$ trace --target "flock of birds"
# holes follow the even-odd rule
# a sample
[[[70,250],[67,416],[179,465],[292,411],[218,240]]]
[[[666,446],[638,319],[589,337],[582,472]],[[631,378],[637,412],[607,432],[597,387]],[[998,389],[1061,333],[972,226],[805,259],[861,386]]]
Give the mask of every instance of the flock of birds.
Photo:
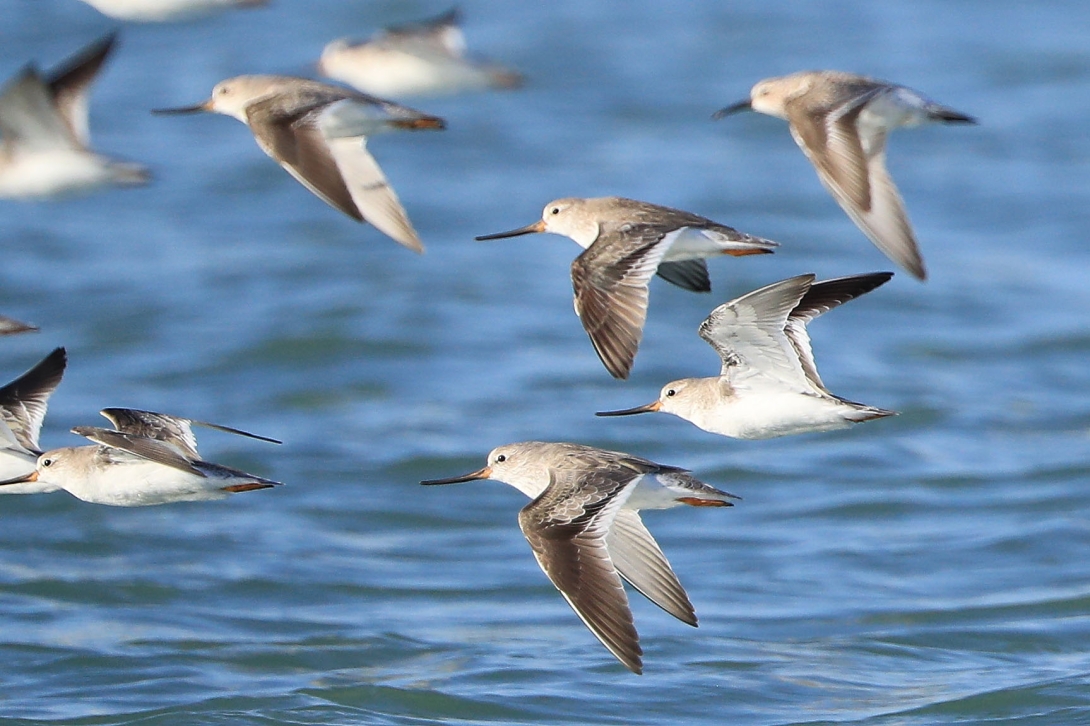
[[[436,19],[386,30],[365,43],[336,40],[323,50],[318,70],[354,88],[289,76],[247,75],[220,81],[202,104],[154,112],[176,114],[206,111],[232,116],[247,125],[261,149],[322,201],[417,252],[424,250],[403,206],[366,146],[367,137],[390,130],[443,130],[445,120],[378,97],[518,87],[519,73],[468,57],[455,10]],[[507,483],[533,499],[519,514],[519,523],[540,566],[588,628],[625,667],[640,674],[642,653],[622,579],[680,621],[696,626],[695,610],[661,549],[641,521],[638,511],[682,506],[731,506],[734,496],[701,482],[684,469],[583,445],[531,441],[496,447],[482,469],[462,476],[420,482],[428,486],[491,478]],[[666,411],[706,431],[734,438],[755,439],[839,429],[894,413],[832,394],[818,374],[806,326],[814,318],[887,282],[893,273],[879,272],[819,281],[810,273],[773,283],[717,306],[698,329],[722,360],[718,376],[670,381],[651,404],[598,413],[599,417]],[[50,395],[60,382],[68,359],[62,347],[0,390],[0,493],[37,493],[62,489],[88,502],[127,507],[214,498],[278,485],[273,481],[200,459],[192,426],[203,426],[276,443],[273,439],[206,422],[134,409],[108,408],[101,412],[115,428],[74,427],[91,445],[41,452],[37,439]],[[778,244],[685,211],[620,197],[558,199],[545,206],[540,220],[519,229],[477,237],[486,240],[543,232],[567,236],[584,249],[570,267],[576,312],[607,372],[627,379],[638,351],[648,307],[650,279],[656,275],[691,292],[711,291],[707,258],[773,253]],[[926,279],[925,266],[899,194],[885,167],[886,138],[897,127],[933,123],[975,123],[971,117],[943,106],[906,87],[847,73],[814,70],[759,81],[748,99],[716,112],[715,119],[748,109],[787,120],[793,137],[834,199],[881,251],[920,280]],[[40,198],[107,185],[142,184],[149,178],[144,167],[99,156],[89,148],[88,88],[117,40],[113,34],[87,47],[48,75],[29,65],[0,91],[0,196]],[[170,20],[196,13],[260,4],[259,0],[84,0],[105,13],[126,20]],[[34,328],[2,318],[0,334],[23,332]]]

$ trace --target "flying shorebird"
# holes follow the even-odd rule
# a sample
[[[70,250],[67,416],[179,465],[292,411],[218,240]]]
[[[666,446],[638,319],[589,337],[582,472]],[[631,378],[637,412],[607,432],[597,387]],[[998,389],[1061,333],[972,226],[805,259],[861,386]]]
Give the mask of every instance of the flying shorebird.
[[[697,626],[694,609],[664,554],[640,519],[639,509],[664,509],[682,505],[726,507],[737,497],[700,482],[685,469],[662,465],[631,455],[574,444],[529,441],[497,447],[489,454],[487,467],[459,477],[421,481],[425,485],[441,485],[489,478],[509,484],[534,500],[519,513],[519,526],[533,549],[536,561],[587,627],[624,666],[638,674],[642,672],[642,652],[621,577],[662,609],[688,625]]]
[[[0,480],[24,477],[34,472],[37,459],[41,452],[39,445],[39,433],[47,410],[48,400],[61,381],[67,363],[66,350],[62,347],[56,349],[28,371],[0,389]],[[0,494],[28,494],[54,491],[60,488],[46,482],[26,482],[0,487]]]
[[[693,213],[620,197],[559,199],[546,204],[540,221],[515,230],[476,237],[480,241],[544,232],[566,235],[586,250],[575,259],[571,268],[575,310],[608,372],[616,378],[627,379],[638,349],[647,312],[650,279],[655,273],[681,288],[703,293],[711,289],[705,258],[722,254],[740,256],[773,252],[778,243],[746,234]]]
[[[64,489],[77,498],[92,503],[126,507],[156,505],[175,502],[221,499],[230,494],[274,487],[280,483],[228,467],[204,461],[199,456],[191,426],[197,425],[274,443],[279,441],[225,426],[152,412],[121,408],[107,408],[100,412],[115,425],[115,430],[86,426],[73,427],[72,432],[90,439],[96,445],[60,448],[45,452],[38,457],[35,471],[26,476],[0,482],[0,490],[24,482],[38,482]]]
[[[901,198],[887,170],[885,160],[886,139],[890,130],[933,122],[975,124],[975,118],[941,105],[906,87],[849,73],[830,71],[807,71],[760,81],[751,88],[750,98],[717,111],[713,118],[719,118],[748,109],[787,120],[793,138],[817,170],[821,182],[847,214],[884,254],[920,280],[926,279],[926,270]]]
[[[0,315],[0,335],[12,335],[27,332],[34,332],[38,330],[36,326],[22,322],[6,316]]]
[[[423,252],[422,245],[391,185],[366,147],[367,136],[396,129],[445,129],[444,120],[412,109],[337,86],[291,76],[251,75],[226,79],[215,86],[210,99],[194,106],[153,111],[158,114],[182,114],[208,111],[231,116],[248,125],[260,148],[321,200],[359,221],[367,221],[392,238],[415,252]]]
[[[90,87],[116,41],[115,32],[90,45],[69,59],[47,76],[43,76],[33,64],[29,64],[0,90],[0,197],[25,199],[44,198],[111,185],[140,185],[148,182],[149,176],[145,167],[108,158],[91,151],[88,117],[88,99]]]
[[[760,439],[795,434],[834,430],[896,413],[836,397],[824,385],[817,371],[806,326],[816,316],[883,285],[893,274],[886,272],[852,276],[817,282],[812,274],[798,276],[760,288],[717,307],[699,327],[699,335],[715,349],[723,363],[718,377],[681,379],[665,385],[656,401],[646,405],[618,411],[598,412],[598,416],[617,416],[659,411],[672,413],[709,432],[740,439]]]
[[[103,14],[120,20],[142,22],[166,22],[198,18],[233,8],[257,7],[267,4],[268,0],[82,0]]]
[[[321,74],[346,83],[363,92],[382,97],[449,94],[493,88],[510,89],[519,87],[523,82],[520,74],[497,65],[467,57],[465,36],[459,25],[460,14],[456,8],[438,17],[422,22],[388,28],[362,43],[343,38],[330,42],[323,50],[317,67]]]

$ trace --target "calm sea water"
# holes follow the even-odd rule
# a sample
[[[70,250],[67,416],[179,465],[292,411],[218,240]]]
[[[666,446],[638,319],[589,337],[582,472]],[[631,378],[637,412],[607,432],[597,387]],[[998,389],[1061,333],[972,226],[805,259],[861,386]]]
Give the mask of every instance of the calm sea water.
[[[305,73],[326,40],[444,11],[446,6],[417,2],[273,0],[268,8],[184,25],[122,27],[121,45],[95,89],[91,118],[98,148],[152,166],[155,184],[51,203],[0,203],[0,312],[39,323],[42,333],[1,341],[0,368],[8,381],[59,344],[72,359],[42,432],[44,446],[76,445],[70,426],[97,423],[102,406],[136,406],[225,423],[286,440],[282,448],[205,432],[203,455],[287,482],[288,486],[219,502],[127,510],[90,506],[65,495],[0,498],[0,716],[14,724],[783,724],[1090,723],[1090,133],[1090,9],[1084,2],[702,2],[462,2],[470,46],[527,73],[524,91],[414,102],[450,120],[448,132],[384,136],[371,144],[429,248],[422,258],[324,206],[264,157],[241,124],[222,117],[154,118],[147,109],[200,101],[218,79],[246,72]],[[822,374],[834,392],[903,413],[844,432],[761,442],[727,441],[667,415],[602,420],[591,412],[649,402],[667,379],[714,373],[718,361],[694,330],[713,305],[760,285],[807,271],[824,277],[891,268],[825,193],[782,122],[752,114],[712,123],[713,110],[743,97],[756,79],[806,68],[839,68],[897,80],[982,119],[981,126],[897,132],[888,153],[933,275],[925,286],[903,276],[811,326]],[[581,625],[537,567],[515,523],[522,495],[493,481],[427,491],[417,481],[477,469],[493,445],[532,438],[593,443],[688,467],[708,482],[745,497],[734,510],[653,512],[645,517],[696,604],[701,628],[690,629],[633,595],[647,665],[642,678],[625,672]],[[609,379],[572,312],[568,267],[578,247],[550,235],[479,244],[471,237],[530,223],[553,197],[619,194],[688,209],[783,243],[774,257],[711,262],[715,292],[700,297],[655,282],[644,344],[630,382]],[[48,66],[116,26],[76,0],[6,0],[0,71],[7,78],[33,57]]]

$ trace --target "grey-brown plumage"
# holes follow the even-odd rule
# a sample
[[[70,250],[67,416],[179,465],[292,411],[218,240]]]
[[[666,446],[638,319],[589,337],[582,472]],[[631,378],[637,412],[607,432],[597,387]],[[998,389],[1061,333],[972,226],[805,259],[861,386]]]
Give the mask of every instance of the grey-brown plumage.
[[[698,624],[693,607],[665,556],[640,519],[638,509],[668,508],[685,504],[696,506],[729,506],[732,496],[700,481],[684,469],[663,465],[627,454],[567,443],[524,442],[499,447],[490,452],[488,467],[464,476],[421,482],[430,485],[490,478],[506,482],[534,500],[519,513],[519,524],[540,566],[588,628],[627,668],[639,674],[642,670],[641,650],[622,578],[668,613],[691,626]]]
[[[476,237],[482,241],[538,232],[550,232],[567,236],[586,250],[572,264],[571,271],[576,311],[606,369],[616,378],[627,379],[641,340],[647,313],[650,279],[656,273],[673,284],[699,293],[711,290],[705,258],[718,255],[740,256],[771,253],[778,246],[775,242],[750,235],[689,212],[622,197],[558,199],[546,205],[540,221],[519,229]]]
[[[366,138],[376,133],[397,129],[444,129],[446,123],[440,118],[345,88],[302,78],[263,75],[234,77],[217,84],[210,100],[192,107],[160,110],[156,113],[183,113],[210,111],[232,116],[247,124],[260,148],[320,199],[358,221],[367,221],[399,243],[417,252],[423,252],[423,247],[398,198],[375,160],[366,149]]]
[[[886,168],[885,152],[888,133],[898,127],[909,127],[927,123],[977,123],[972,117],[936,103],[907,87],[853,74],[834,71],[806,71],[782,77],[765,79],[752,87],[749,100],[734,104],[716,113],[717,118],[742,110],[750,109],[787,120],[794,140],[814,165],[823,184],[846,213],[883,253],[921,280],[926,279],[926,271],[916,238],[899,193]]]

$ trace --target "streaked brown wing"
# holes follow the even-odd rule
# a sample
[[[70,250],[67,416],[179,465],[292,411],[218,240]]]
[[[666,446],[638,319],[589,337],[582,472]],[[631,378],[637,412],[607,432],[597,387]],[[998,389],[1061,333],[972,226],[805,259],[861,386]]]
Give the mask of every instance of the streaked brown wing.
[[[540,566],[587,627],[627,668],[637,673],[642,672],[642,652],[623,585],[606,546],[607,533],[627,497],[624,492],[637,481],[638,473],[619,459],[597,468],[588,468],[576,462],[572,468],[558,467],[550,471],[551,482],[543,493],[519,513],[519,524],[531,547]]]
[[[4,422],[11,430],[20,445],[32,452],[39,451],[38,437],[47,409],[48,399],[61,381],[66,368],[67,360],[65,348],[61,347],[53,351],[41,361],[17,379],[0,388],[0,411]]]
[[[135,435],[113,430],[87,426],[77,426],[70,431],[101,445],[121,450],[144,459],[202,477],[207,475],[192,464],[191,460],[181,455],[173,445],[165,441]]]
[[[347,187],[325,137],[318,126],[318,115],[326,102],[323,98],[308,106],[285,112],[281,98],[274,97],[251,104],[246,110],[248,124],[262,150],[280,164],[309,190],[328,204],[359,221],[364,220]]]
[[[575,297],[575,309],[601,360],[612,376],[621,380],[628,377],[638,349],[647,312],[650,279],[655,273],[666,251],[661,235],[652,230],[647,237],[640,235],[641,230],[633,230],[628,238],[599,236],[598,240],[576,258],[570,269]]]

